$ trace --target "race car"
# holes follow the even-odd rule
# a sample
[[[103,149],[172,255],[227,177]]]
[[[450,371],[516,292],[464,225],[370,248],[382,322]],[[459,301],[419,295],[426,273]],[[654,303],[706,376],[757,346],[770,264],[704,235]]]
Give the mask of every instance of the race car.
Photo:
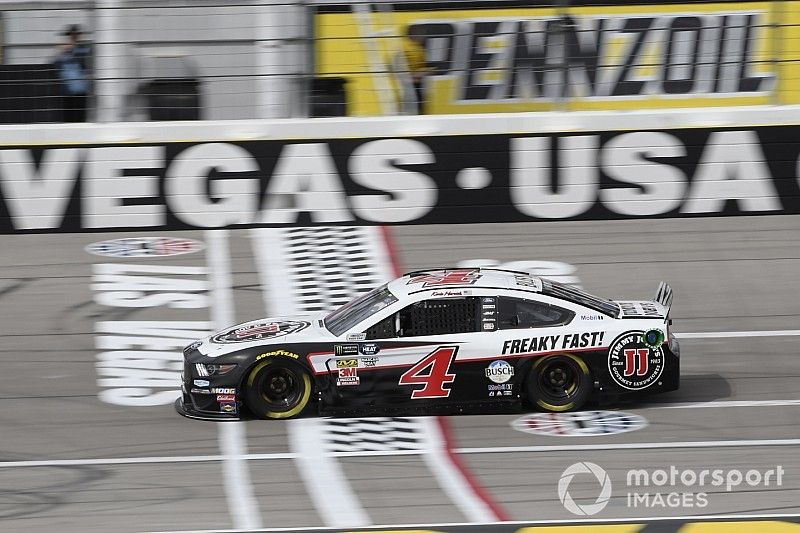
[[[355,413],[368,414],[400,410],[418,413],[535,407],[549,411],[579,410],[588,400],[612,401],[616,398],[676,390],[679,386],[679,346],[670,329],[671,287],[662,281],[652,301],[616,301],[597,297],[577,288],[524,272],[484,268],[444,268],[412,272],[374,289],[328,314],[261,319],[236,325],[185,347],[181,397],[174,403],[178,412],[190,418],[235,420],[246,415],[269,419],[291,418],[314,409],[321,414]]]

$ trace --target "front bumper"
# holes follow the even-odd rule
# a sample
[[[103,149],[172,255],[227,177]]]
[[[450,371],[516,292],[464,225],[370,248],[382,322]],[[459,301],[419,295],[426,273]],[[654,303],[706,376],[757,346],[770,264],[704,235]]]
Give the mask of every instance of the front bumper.
[[[181,415],[192,419],[221,421],[235,421],[242,420],[238,414],[222,413],[211,412],[194,409],[192,405],[185,402],[183,397],[179,397],[174,404],[175,410]]]
[[[204,383],[198,385],[199,377],[192,374],[192,365],[185,364],[181,387],[181,396],[175,403],[175,407],[179,414],[191,418],[207,420],[239,420],[242,407],[240,396],[240,391],[236,386],[236,378],[232,376],[224,376],[220,379],[214,379],[207,377],[203,379]]]

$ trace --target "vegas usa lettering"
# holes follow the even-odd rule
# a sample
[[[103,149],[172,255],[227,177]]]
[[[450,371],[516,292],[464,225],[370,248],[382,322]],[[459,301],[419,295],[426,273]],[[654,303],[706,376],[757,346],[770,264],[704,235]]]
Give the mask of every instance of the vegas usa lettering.
[[[800,147],[777,141],[795,133],[792,128],[763,128],[770,141],[762,143],[760,130],[688,130],[536,136],[492,135],[286,143],[282,141],[52,148],[0,150],[0,233],[40,231],[93,231],[117,228],[179,229],[277,225],[494,222],[547,219],[602,218],[800,212],[800,192],[795,178]],[[460,171],[483,167],[491,178],[480,191],[458,186]]]
[[[206,321],[185,320],[194,315],[192,310],[209,308],[207,270],[203,267],[120,264],[93,264],[91,289],[93,290],[95,303],[111,308],[145,309],[160,308],[159,314],[164,320],[118,320],[100,321],[95,324],[96,370],[100,401],[116,405],[144,407],[169,404],[179,396],[180,378],[183,363],[182,348],[194,340],[209,335],[212,324]]]

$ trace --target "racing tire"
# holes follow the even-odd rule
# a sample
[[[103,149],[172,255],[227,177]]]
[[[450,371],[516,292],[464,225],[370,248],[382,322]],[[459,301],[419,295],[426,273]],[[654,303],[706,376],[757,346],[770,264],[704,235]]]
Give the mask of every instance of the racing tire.
[[[248,375],[245,385],[245,402],[249,410],[257,417],[269,419],[287,419],[299,415],[309,404],[312,394],[313,387],[310,375],[304,368],[295,362],[282,358],[270,358],[257,364]]]
[[[542,357],[536,361],[531,370],[527,380],[527,392],[529,400],[538,407],[544,410],[554,412],[562,412],[578,410],[583,406],[592,394],[593,384],[588,366],[580,357],[569,354]]]

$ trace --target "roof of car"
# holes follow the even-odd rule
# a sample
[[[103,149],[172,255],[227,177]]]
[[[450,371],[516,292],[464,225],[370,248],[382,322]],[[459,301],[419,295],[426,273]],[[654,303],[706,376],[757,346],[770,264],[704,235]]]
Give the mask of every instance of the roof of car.
[[[433,268],[410,272],[391,282],[388,288],[396,295],[406,295],[425,290],[461,290],[473,288],[516,288],[539,292],[542,286],[540,278],[533,276],[526,272],[486,268]]]

